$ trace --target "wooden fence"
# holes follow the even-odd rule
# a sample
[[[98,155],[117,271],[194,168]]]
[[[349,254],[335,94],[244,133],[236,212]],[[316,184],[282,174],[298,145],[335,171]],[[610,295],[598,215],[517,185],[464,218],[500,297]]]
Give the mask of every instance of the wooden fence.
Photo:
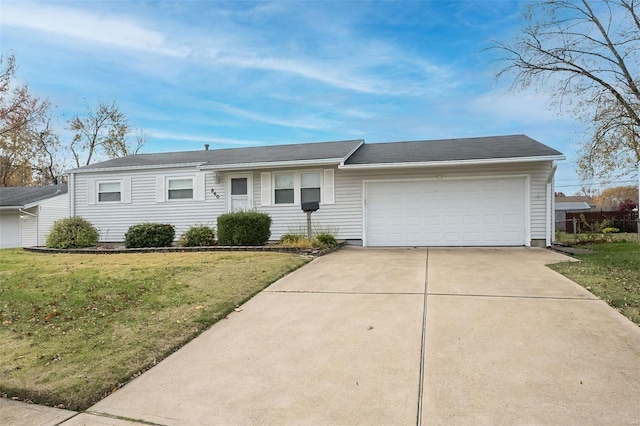
[[[577,232],[580,233],[591,232],[591,230],[606,219],[611,222],[613,227],[618,228],[621,232],[638,233],[637,212],[608,211],[591,211],[587,212],[566,212],[566,233],[574,233],[573,218],[576,218]],[[585,217],[583,223],[581,216]],[[588,223],[585,226],[584,222]]]

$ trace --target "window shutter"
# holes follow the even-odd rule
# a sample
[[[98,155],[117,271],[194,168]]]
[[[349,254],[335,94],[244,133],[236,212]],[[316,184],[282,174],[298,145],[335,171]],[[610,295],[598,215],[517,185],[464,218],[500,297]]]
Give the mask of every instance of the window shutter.
[[[156,201],[159,202],[165,202],[165,180],[164,176],[157,176],[156,181]]]
[[[96,204],[96,192],[95,179],[88,179],[87,182],[87,200],[89,205],[93,205]]]
[[[324,204],[335,204],[334,187],[334,169],[324,169],[324,179],[323,196],[322,200]]]
[[[131,177],[124,177],[122,181],[122,189],[121,187],[122,195],[122,202],[126,204],[130,204],[131,202]]]
[[[197,201],[205,201],[205,172],[201,172],[196,174],[194,181],[194,199]]]
[[[261,175],[261,206],[271,206],[271,172],[262,172]]]

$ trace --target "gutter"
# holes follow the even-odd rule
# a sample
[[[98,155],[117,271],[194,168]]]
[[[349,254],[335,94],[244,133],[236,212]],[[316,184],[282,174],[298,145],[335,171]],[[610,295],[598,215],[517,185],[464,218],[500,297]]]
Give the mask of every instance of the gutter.
[[[110,172],[120,171],[139,170],[154,169],[171,168],[194,167],[198,167],[206,162],[193,162],[191,163],[182,163],[168,164],[150,165],[132,166],[110,167],[101,167],[90,168],[84,169],[84,168],[68,170],[65,174],[70,175],[76,173]]]
[[[477,165],[488,165],[508,163],[518,163],[548,161],[557,161],[567,159],[562,155],[553,155],[551,156],[524,157],[498,158],[463,160],[435,161],[388,163],[352,164],[354,165],[344,164],[340,165],[338,169],[351,169],[355,170],[360,169],[376,169],[399,168],[422,167],[437,167],[454,166]]]
[[[546,247],[551,247],[555,233],[555,204],[554,177],[558,167],[558,163],[555,159],[552,163],[551,169],[546,184],[547,193],[546,208]]]
[[[332,166],[339,165],[345,160],[342,158],[331,158],[327,159],[301,160],[295,160],[272,162],[240,163],[232,164],[210,165],[204,165],[197,168],[202,171],[209,170],[220,171],[243,170],[268,169],[274,169],[286,167],[315,166]]]

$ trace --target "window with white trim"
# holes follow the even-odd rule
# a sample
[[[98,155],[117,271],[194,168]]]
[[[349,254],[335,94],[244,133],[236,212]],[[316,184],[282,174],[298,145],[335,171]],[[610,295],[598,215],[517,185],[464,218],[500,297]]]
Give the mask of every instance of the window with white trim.
[[[288,174],[274,174],[274,204],[293,204],[295,200],[294,199],[294,176],[293,172]]]
[[[321,176],[320,172],[313,172],[311,173],[300,173],[300,197],[301,203],[313,201],[321,202]]]
[[[189,199],[193,199],[193,178],[176,178],[174,179],[168,179],[167,186],[167,200]]]
[[[121,202],[122,196],[121,186],[121,182],[98,182],[98,202],[102,203],[105,202]]]

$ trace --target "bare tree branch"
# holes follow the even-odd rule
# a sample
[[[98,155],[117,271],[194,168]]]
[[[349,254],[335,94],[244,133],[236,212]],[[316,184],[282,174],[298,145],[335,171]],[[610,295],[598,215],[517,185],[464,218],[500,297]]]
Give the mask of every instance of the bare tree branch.
[[[640,162],[640,92],[638,80],[640,73],[640,20],[636,11],[635,0],[548,0],[531,4],[525,13],[522,31],[511,43],[496,42],[493,48],[503,52],[503,69],[497,73],[497,78],[512,75],[512,89],[526,88],[533,85],[541,85],[549,88],[552,94],[550,101],[559,106],[561,112],[569,112],[587,124],[591,138],[585,144],[577,163],[583,177],[604,176],[617,171],[626,172],[633,170]]]

